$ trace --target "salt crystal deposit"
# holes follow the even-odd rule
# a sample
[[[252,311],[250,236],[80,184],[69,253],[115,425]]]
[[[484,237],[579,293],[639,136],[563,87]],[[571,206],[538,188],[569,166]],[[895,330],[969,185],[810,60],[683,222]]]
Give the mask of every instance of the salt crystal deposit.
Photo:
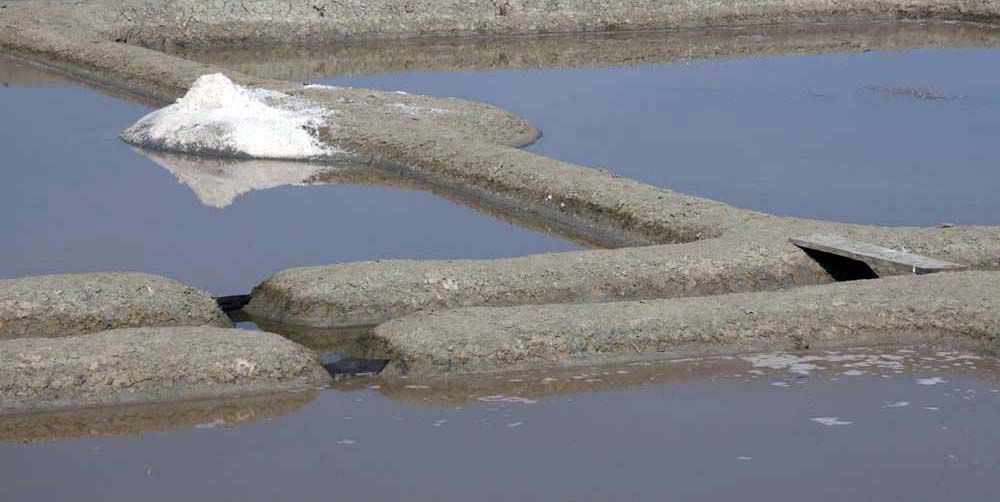
[[[146,115],[122,134],[123,141],[140,147],[186,153],[272,159],[316,159],[344,152],[324,144],[317,137],[317,130],[329,126],[327,112],[307,101],[278,92],[240,86],[221,73],[200,76],[186,94],[171,105]]]

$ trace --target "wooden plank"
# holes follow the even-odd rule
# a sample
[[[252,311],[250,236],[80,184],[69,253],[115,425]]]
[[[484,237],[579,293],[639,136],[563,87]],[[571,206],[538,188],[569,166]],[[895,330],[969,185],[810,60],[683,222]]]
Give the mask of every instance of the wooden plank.
[[[886,265],[911,269],[914,274],[925,274],[944,271],[958,271],[967,269],[967,266],[943,261],[911,253],[886,248],[872,244],[832,235],[813,235],[806,237],[789,239],[792,243],[801,248],[835,255],[872,264]]]

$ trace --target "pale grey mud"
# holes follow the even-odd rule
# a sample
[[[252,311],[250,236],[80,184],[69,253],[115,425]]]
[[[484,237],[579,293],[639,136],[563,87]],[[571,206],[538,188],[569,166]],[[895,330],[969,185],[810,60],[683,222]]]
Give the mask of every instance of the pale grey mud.
[[[24,337],[52,337],[69,336],[119,328],[158,326],[206,326],[229,327],[231,323],[211,296],[206,293],[163,277],[134,273],[104,273],[100,274],[66,274],[39,276],[16,279],[0,279],[0,340]]]
[[[14,417],[0,421],[4,444],[0,444],[5,496],[10,500],[254,500],[334,498],[352,500],[617,500],[677,498],[687,500],[994,500],[1000,445],[994,427],[1000,416],[1000,368],[996,360],[966,353],[917,348],[782,353],[483,377],[475,380],[355,379],[320,393],[268,407],[259,400],[242,407],[248,413],[260,410],[259,420],[239,415],[240,403],[195,411],[160,409],[158,413],[178,418],[169,424],[155,424],[143,410],[123,409],[120,415],[90,413],[93,432],[83,429],[68,414],[38,415],[29,423]],[[19,427],[31,445],[20,444],[14,427]]]

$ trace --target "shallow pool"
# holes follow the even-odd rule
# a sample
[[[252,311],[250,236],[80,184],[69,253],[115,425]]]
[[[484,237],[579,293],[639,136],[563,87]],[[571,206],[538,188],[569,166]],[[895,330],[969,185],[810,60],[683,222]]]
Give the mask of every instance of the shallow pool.
[[[30,444],[0,444],[4,494],[11,500],[350,500],[947,500],[994,501],[1000,441],[994,427],[1000,416],[1000,368],[995,360],[957,352],[889,349],[759,355],[465,379],[461,381],[356,379],[327,390],[226,402],[95,411],[0,419],[0,440],[43,441]]]
[[[529,150],[574,163],[605,168],[651,184],[775,214],[884,225],[1000,224],[1000,169],[991,146],[1000,134],[1000,50],[938,49],[834,55],[754,58],[731,61],[695,61],[670,65],[621,68],[410,73],[361,77],[319,79],[323,83],[465,98],[494,104],[521,114],[542,130],[544,137]]]
[[[0,241],[0,277],[95,271],[138,271],[164,275],[217,294],[244,294],[270,274],[287,267],[395,258],[432,259],[507,257],[580,248],[576,243],[538,231],[529,230],[416,188],[419,184],[373,167],[340,168],[291,163],[247,163],[140,154],[118,139],[119,132],[150,111],[147,107],[111,97],[34,69],[0,59],[0,121],[0,152],[5,182],[0,184],[0,232],[9,237]]]
[[[1000,224],[1000,177],[992,143],[1000,136],[1000,49],[1000,31],[963,24],[877,23],[860,25],[669,32],[632,35],[533,38],[510,41],[470,40],[410,45],[385,43],[331,48],[328,55],[321,48],[226,50],[189,56],[268,76],[469,99],[494,104],[525,116],[545,134],[530,151],[587,166],[600,167],[655,185],[776,214],[880,225]]]

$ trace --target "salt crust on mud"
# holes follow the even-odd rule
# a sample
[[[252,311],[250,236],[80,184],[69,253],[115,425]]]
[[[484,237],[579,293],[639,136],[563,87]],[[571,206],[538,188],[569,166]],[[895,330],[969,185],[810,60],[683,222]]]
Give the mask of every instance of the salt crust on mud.
[[[864,367],[893,370],[903,370],[904,356],[892,354],[844,354],[832,352],[820,355],[798,355],[786,353],[766,353],[743,357],[745,361],[749,362],[755,367],[782,370],[801,375],[808,375],[811,371],[826,369],[819,362],[836,363],[841,367],[859,368]],[[862,371],[848,370],[852,373],[844,372],[849,375],[859,375],[865,373]]]
[[[275,159],[309,159],[323,157],[342,152],[319,141],[315,133],[318,129],[328,126],[327,113],[321,108],[307,101],[274,91],[247,88],[234,83],[221,73],[200,76],[186,94],[171,105],[146,115],[121,135],[127,143],[142,147],[187,153]]]

